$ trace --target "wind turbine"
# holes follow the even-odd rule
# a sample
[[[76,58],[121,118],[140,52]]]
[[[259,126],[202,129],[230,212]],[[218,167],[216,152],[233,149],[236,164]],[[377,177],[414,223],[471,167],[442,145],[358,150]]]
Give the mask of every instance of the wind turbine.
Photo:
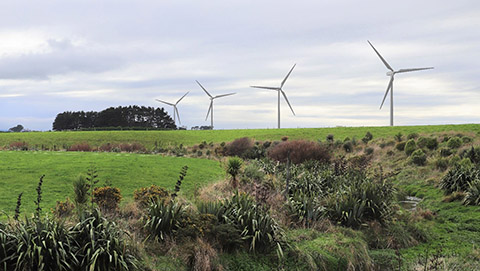
[[[181,123],[180,118],[177,106],[178,104],[189,92],[188,92],[184,94],[175,104],[164,101],[157,99],[155,100],[157,101],[168,105],[173,106],[174,111],[173,114],[174,122],[176,125],[176,116],[178,117],[178,121],[181,126]]]
[[[213,114],[214,116],[213,109],[213,103],[214,99],[218,98],[233,95],[237,93],[235,93],[223,94],[215,96],[213,96],[197,81],[196,81],[197,83],[204,91],[210,98],[211,101],[210,104],[205,120],[207,120],[210,113],[211,119],[211,127],[213,131]]]
[[[286,81],[295,67],[296,65],[295,63],[281,83],[280,87],[275,87],[255,86],[250,86],[253,88],[259,88],[263,89],[276,90],[278,93],[278,129],[280,129],[280,94],[282,94],[291,110],[294,116],[295,116],[295,113],[289,102],[289,101],[285,93],[282,89]]]
[[[379,57],[389,71],[385,75],[390,76],[390,80],[388,86],[381,104],[380,109],[381,109],[384,103],[389,91],[390,91],[390,126],[393,126],[393,83],[395,74],[399,73],[403,73],[417,71],[432,69],[434,67],[418,68],[400,69],[395,71],[386,61],[369,41],[367,39],[367,41]]]

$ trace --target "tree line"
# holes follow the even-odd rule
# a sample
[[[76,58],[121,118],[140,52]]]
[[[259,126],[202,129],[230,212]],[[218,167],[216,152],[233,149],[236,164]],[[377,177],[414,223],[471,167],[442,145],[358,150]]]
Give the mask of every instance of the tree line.
[[[133,105],[135,106],[117,107],[111,107],[99,112],[91,111],[86,112],[82,111],[68,111],[57,114],[57,115],[53,123],[53,130],[59,131],[64,130],[86,130],[107,128],[148,129],[175,129],[177,128],[173,120],[163,108],[159,108],[140,106]]]

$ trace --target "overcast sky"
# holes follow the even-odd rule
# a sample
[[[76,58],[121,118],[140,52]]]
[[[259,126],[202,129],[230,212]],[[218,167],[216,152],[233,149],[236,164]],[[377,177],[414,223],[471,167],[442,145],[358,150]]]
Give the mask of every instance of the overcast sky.
[[[399,74],[395,77],[394,90],[395,125],[478,123],[480,116],[480,0],[328,1],[181,1],[0,1],[0,131],[20,124],[32,130],[50,130],[55,116],[64,111],[99,111],[112,106],[140,105],[164,107],[154,99],[176,102],[185,92],[191,91],[178,106],[182,124],[188,126],[209,125],[205,118],[210,100],[194,81],[198,79],[213,96],[236,91],[236,95],[215,100],[215,129],[246,128],[275,128],[277,124],[277,92],[251,88],[251,85],[278,86],[293,65],[298,64],[283,87],[297,116],[292,114],[284,100],[281,104],[282,127],[381,126],[389,124],[389,101],[379,110],[389,79],[386,75],[386,68],[366,41],[371,42],[394,69],[434,66],[433,70]],[[172,115],[171,107],[165,109]]]

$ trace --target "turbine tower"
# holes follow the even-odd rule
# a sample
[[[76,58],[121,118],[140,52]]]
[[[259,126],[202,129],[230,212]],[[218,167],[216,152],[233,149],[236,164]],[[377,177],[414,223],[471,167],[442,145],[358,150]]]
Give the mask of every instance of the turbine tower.
[[[295,67],[296,65],[295,63],[281,83],[280,86],[281,87],[275,87],[255,86],[250,86],[253,88],[259,88],[263,89],[276,90],[278,93],[278,129],[280,129],[280,98],[281,100],[280,94],[282,94],[284,98],[291,110],[294,116],[295,116],[295,113],[289,102],[289,101],[285,93],[282,89],[286,81]]]
[[[385,74],[390,77],[390,80],[388,86],[381,104],[380,109],[381,109],[384,103],[389,91],[390,91],[390,126],[393,126],[393,83],[395,74],[399,73],[403,73],[417,71],[432,69],[434,67],[418,68],[400,69],[395,71],[386,61],[369,41],[367,39],[367,41],[384,64],[389,71]]]
[[[205,93],[209,96],[210,100],[210,104],[205,120],[207,120],[210,113],[211,119],[211,127],[213,131],[213,114],[214,116],[213,107],[213,103],[214,99],[218,98],[233,95],[237,93],[235,93],[223,94],[215,96],[213,96],[197,81],[196,81],[199,86],[203,89]]]
[[[180,118],[177,106],[178,104],[189,92],[188,92],[184,94],[175,104],[164,101],[157,99],[155,100],[157,101],[168,105],[173,106],[173,111],[174,109],[173,116],[174,122],[176,125],[176,116],[178,117],[178,121],[181,126],[181,123]]]

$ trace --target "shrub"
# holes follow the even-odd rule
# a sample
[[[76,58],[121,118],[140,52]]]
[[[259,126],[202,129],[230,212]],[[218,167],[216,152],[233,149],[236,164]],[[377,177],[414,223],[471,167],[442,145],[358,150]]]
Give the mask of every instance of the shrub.
[[[425,165],[426,161],[427,158],[425,153],[420,149],[416,149],[412,154],[410,158],[412,162],[416,165],[421,166]]]
[[[231,157],[233,158],[229,158],[225,166],[225,169],[228,174],[232,177],[232,185],[234,189],[236,189],[238,184],[237,181],[236,177],[240,172],[243,162],[243,160],[237,157]]]
[[[468,184],[468,188],[464,199],[463,204],[468,205],[480,205],[480,179],[475,179],[475,180],[471,182]]]
[[[416,144],[414,140],[412,139],[411,139],[406,142],[405,147],[404,149],[407,156],[410,156],[416,149]]]
[[[289,137],[287,136],[283,136],[281,139],[281,141],[288,141]]]
[[[155,237],[164,240],[167,235],[172,235],[176,232],[179,227],[181,219],[186,213],[186,207],[182,204],[176,201],[170,201],[167,203],[159,202],[155,202],[150,205],[148,209],[147,215],[147,219],[145,224],[145,228]]]
[[[54,215],[57,217],[65,217],[70,215],[74,209],[75,207],[75,205],[67,198],[64,202],[60,201],[57,201],[56,204],[55,210],[53,210]]]
[[[244,156],[248,151],[252,149],[254,145],[253,140],[247,137],[243,137],[243,138],[236,139],[227,145],[227,155],[231,156],[235,156],[244,157]]]
[[[473,139],[471,137],[465,136],[463,138],[462,136],[462,141],[465,145],[465,143],[469,143],[473,141]]]
[[[448,167],[449,164],[447,159],[445,158],[440,157],[435,160],[435,165],[436,169],[443,171],[445,171]]]
[[[449,194],[458,191],[465,191],[469,188],[469,183],[473,182],[476,179],[480,179],[480,174],[479,170],[473,167],[457,165],[454,168],[450,169],[447,173],[442,179],[440,183],[440,188],[445,190],[445,194]]]
[[[452,154],[452,150],[448,148],[441,148],[440,151],[440,155],[443,157],[447,157],[451,155]]]
[[[130,144],[128,143],[123,143],[118,146],[119,150],[123,152],[145,152],[146,150],[146,148],[140,143],[135,142]]]
[[[156,185],[152,185],[149,187],[145,187],[138,189],[134,191],[134,199],[140,206],[140,207],[144,208],[148,207],[151,203],[156,202],[164,202],[168,197],[169,199],[169,194],[166,189],[163,188]]]
[[[77,143],[79,144],[74,144],[68,148],[68,151],[74,151],[87,152],[91,152],[92,150],[92,149],[88,143]]]
[[[120,191],[120,189],[115,187],[106,186],[104,187],[98,187],[93,190],[93,200],[102,210],[107,211],[113,211],[117,209],[120,201],[121,201],[122,197]]]
[[[24,142],[23,142],[17,141],[19,142],[11,142],[9,145],[9,149],[12,150],[18,150],[25,151],[29,149],[29,147],[28,143]]]
[[[326,137],[327,142],[333,143],[334,141],[334,135],[332,134],[328,134]]]
[[[462,144],[462,142],[460,138],[458,137],[453,137],[448,140],[447,145],[449,148],[454,149],[459,148]]]
[[[395,147],[398,151],[404,151],[405,149],[406,142],[398,142]]]
[[[407,135],[407,140],[419,138],[417,137],[419,136],[418,133],[411,133]]]
[[[465,158],[469,158],[473,163],[478,164],[480,163],[480,148],[478,147],[474,147],[472,146],[471,148],[462,152],[461,157]]]
[[[369,132],[368,131],[362,139],[363,143],[367,144],[369,141],[373,139],[373,137],[372,133]]]
[[[265,173],[263,172],[261,167],[258,162],[253,162],[246,165],[243,171],[242,178],[242,180],[248,181],[261,182],[265,179]]]
[[[373,148],[369,147],[364,149],[365,154],[369,155],[373,154],[374,150]]]
[[[343,150],[344,148],[345,152],[349,153],[353,151],[353,145],[351,141],[346,141],[343,145]]]
[[[400,142],[403,140],[403,134],[400,132],[394,135],[394,137],[395,141]]]
[[[286,162],[289,156],[291,163],[298,164],[310,160],[315,160],[323,162],[330,162],[330,153],[326,147],[317,143],[310,141],[297,140],[293,141],[283,142],[269,149],[268,155],[271,159],[282,162]]]
[[[418,139],[417,146],[421,148],[425,148],[425,147],[431,150],[433,150],[437,148],[438,146],[438,142],[436,138],[432,137],[421,137]]]
[[[102,144],[98,149],[100,150],[98,151],[107,152],[111,152],[113,148],[118,148],[118,146],[110,143],[105,143],[107,144]]]

